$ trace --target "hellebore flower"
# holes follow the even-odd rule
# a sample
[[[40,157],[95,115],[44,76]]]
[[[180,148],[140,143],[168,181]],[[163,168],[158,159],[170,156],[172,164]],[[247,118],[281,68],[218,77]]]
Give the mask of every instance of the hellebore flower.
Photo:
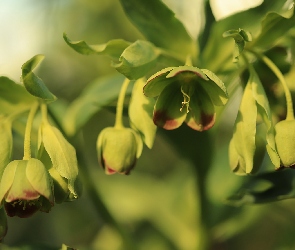
[[[145,95],[149,97],[158,97],[154,107],[153,118],[154,123],[158,126],[168,130],[176,129],[185,121],[190,128],[201,131],[210,129],[214,124],[216,115],[214,106],[219,106],[224,105],[227,101],[228,97],[225,85],[217,76],[207,69],[200,69],[196,67],[188,66],[181,66],[179,67],[169,67],[162,70],[151,76],[148,80],[143,90]]]
[[[143,144],[141,139],[139,135],[133,129],[127,128],[121,128],[110,127],[103,129],[98,137],[97,144],[97,148],[100,165],[105,169],[105,173],[109,175],[111,174],[118,173],[128,175],[135,165],[137,159],[140,155],[142,150]]]
[[[0,185],[0,202],[4,207],[8,216],[17,216],[23,218],[30,216],[39,210],[45,212],[49,212],[50,208],[54,205],[52,185],[48,172],[42,162],[32,158],[28,160],[14,160],[8,164],[3,173]]]
[[[282,167],[295,167],[295,120],[286,120],[278,122],[275,126],[275,140],[278,156],[279,154],[281,168]]]

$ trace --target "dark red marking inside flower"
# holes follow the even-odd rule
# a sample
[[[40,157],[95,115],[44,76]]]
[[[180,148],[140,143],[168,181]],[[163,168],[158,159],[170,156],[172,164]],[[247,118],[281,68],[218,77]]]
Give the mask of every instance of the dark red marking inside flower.
[[[202,131],[210,129],[214,125],[215,121],[215,114],[211,115],[206,114],[202,112],[200,120],[196,120],[192,118],[187,122],[187,125],[193,129],[198,131]]]
[[[23,190],[24,195],[25,193],[25,198],[29,200],[37,199],[40,195],[37,191],[27,190]]]
[[[40,205],[37,201],[28,203],[27,201],[20,200],[16,200],[18,201],[6,202],[5,201],[4,205],[6,212],[8,216],[12,217],[16,216],[22,218],[26,218],[31,216],[35,213],[40,209]]]
[[[211,126],[212,128],[215,122],[215,114],[211,115],[210,113],[210,115],[206,114],[203,112],[201,114],[201,122],[203,126],[203,130],[207,130],[211,128]]]
[[[166,112],[164,111],[159,111],[161,110],[154,112],[153,119],[153,121],[157,126],[162,127],[167,130],[172,130],[178,128],[181,124],[174,119],[168,116]]]

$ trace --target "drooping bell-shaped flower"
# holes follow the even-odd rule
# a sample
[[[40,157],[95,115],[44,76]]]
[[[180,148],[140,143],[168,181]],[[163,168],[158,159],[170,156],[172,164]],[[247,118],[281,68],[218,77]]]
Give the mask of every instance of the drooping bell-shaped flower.
[[[123,127],[121,128],[109,127],[102,130],[98,138],[97,143],[97,148],[100,165],[105,169],[105,173],[111,175],[109,174],[119,173],[123,174],[128,175],[135,165],[137,159],[140,155],[142,150],[143,144],[141,139],[137,132],[132,129]]]
[[[53,192],[51,180],[48,172],[42,162],[37,159],[32,158],[28,160],[14,160],[8,164],[3,173],[0,184],[0,201],[1,205],[4,205],[6,212],[8,216],[17,216],[22,218],[30,216],[39,210],[45,212],[49,212],[50,209],[54,204]]]
[[[210,129],[214,125],[216,116],[215,107],[223,105],[227,102],[228,97],[225,85],[215,74],[208,70],[190,66],[181,66],[179,67],[169,67],[162,70],[151,76],[144,87],[144,94],[149,97],[158,97],[154,107],[153,118],[154,123],[158,126],[168,130],[176,129],[184,122],[186,122],[188,126],[196,130],[201,131]]]

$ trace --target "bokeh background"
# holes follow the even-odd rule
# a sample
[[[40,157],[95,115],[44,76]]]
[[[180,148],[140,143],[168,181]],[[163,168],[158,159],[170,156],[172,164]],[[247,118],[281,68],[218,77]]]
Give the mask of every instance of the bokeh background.
[[[231,104],[220,116],[219,121],[214,130],[214,136],[206,132],[202,135],[183,126],[178,133],[159,130],[152,150],[145,148],[136,168],[130,176],[113,175],[107,177],[98,165],[95,145],[97,136],[104,127],[113,125],[114,115],[111,109],[104,109],[97,114],[86,124],[83,134],[85,141],[84,149],[88,168],[97,191],[108,210],[136,244],[136,249],[145,250],[196,250],[200,235],[198,211],[201,207],[194,168],[199,167],[178,150],[176,138],[180,133],[188,148],[199,149],[200,153],[208,151],[208,162],[211,166],[206,185],[206,194],[210,203],[207,208],[211,218],[210,227],[214,240],[213,249],[254,250],[266,249],[283,250],[295,249],[295,203],[293,199],[268,204],[238,207],[228,206],[225,201],[228,196],[232,195],[243,181],[243,177],[235,176],[230,170],[228,164],[228,147],[239,99],[231,100]],[[5,75],[18,82],[21,74],[21,65],[36,54],[45,54],[45,59],[38,71],[38,75],[42,78],[50,90],[58,97],[61,102],[68,103],[76,99],[87,84],[97,77],[116,74],[108,58],[96,56],[84,56],[75,52],[64,42],[62,35],[64,31],[74,40],[85,40],[90,44],[104,43],[111,39],[120,38],[130,41],[144,38],[126,17],[119,1],[115,0],[17,0],[0,0],[0,75]],[[53,248],[58,247],[63,243],[80,249],[107,250],[121,249],[121,237],[116,230],[106,223],[104,212],[93,203],[88,193],[84,190],[82,197],[75,202],[56,205],[49,214],[39,213],[29,219],[9,218],[9,231],[3,243],[12,248],[29,244],[38,245],[43,244]],[[166,4],[177,11],[177,16],[182,19],[192,36],[196,36],[203,26],[202,19],[202,2],[190,0],[181,1],[173,0],[165,0]],[[216,1],[210,1],[215,18],[219,20],[232,13],[260,4],[262,1]],[[190,14],[181,12],[180,4],[189,5],[193,3],[198,9],[191,8]],[[21,151],[21,144],[14,149]]]

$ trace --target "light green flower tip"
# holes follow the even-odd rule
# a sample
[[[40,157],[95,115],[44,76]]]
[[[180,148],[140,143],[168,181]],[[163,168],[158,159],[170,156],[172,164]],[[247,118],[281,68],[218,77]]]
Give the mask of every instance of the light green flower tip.
[[[129,128],[118,128],[108,127],[101,131],[97,141],[97,148],[99,159],[101,166],[105,169],[105,173],[109,175],[111,174],[118,173],[128,175],[135,165],[137,159],[140,155],[142,150],[143,144],[141,139],[139,135],[133,130]]]

